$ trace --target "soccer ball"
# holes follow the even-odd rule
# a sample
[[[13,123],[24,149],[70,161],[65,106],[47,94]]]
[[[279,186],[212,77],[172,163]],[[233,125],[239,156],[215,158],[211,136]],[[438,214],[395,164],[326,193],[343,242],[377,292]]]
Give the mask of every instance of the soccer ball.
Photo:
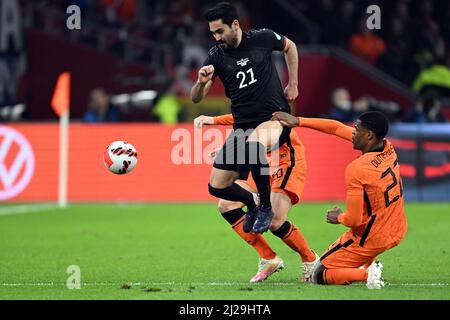
[[[121,175],[129,173],[134,169],[137,163],[137,152],[133,145],[123,141],[115,141],[108,146],[104,153],[103,160],[106,167],[109,171],[115,174]]]

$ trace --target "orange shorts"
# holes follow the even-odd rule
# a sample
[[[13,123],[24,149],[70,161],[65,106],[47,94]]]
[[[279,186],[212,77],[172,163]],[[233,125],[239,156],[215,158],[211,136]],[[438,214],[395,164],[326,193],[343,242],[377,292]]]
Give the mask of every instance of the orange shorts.
[[[304,190],[304,186],[306,179],[306,171],[307,169],[305,161],[295,161],[295,166],[291,166],[291,162],[286,161],[279,164],[279,166],[275,169],[270,168],[273,172],[271,176],[271,192],[284,193],[289,196],[293,205],[297,204],[300,200],[302,196]],[[244,182],[254,190],[257,190],[256,184],[250,174],[248,179]]]
[[[380,248],[371,248],[361,247],[359,244],[361,237],[355,235],[350,231],[346,231],[338,240],[334,242],[320,258],[321,262],[327,269],[348,268],[358,268],[365,265],[368,266],[375,260],[377,256],[396,245]]]

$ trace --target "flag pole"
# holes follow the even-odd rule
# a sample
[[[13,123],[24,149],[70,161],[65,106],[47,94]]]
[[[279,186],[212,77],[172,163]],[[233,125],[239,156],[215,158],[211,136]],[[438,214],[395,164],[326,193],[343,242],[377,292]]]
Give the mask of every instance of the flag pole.
[[[67,208],[68,198],[67,188],[68,186],[68,146],[69,144],[68,139],[68,135],[70,112],[66,110],[60,117],[60,141],[59,152],[60,150],[59,159],[59,186],[58,203],[60,208]]]

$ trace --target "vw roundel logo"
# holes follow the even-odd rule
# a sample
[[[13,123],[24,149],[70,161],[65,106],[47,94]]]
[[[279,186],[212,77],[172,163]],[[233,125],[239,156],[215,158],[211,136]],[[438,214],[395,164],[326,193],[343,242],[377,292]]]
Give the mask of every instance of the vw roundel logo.
[[[20,194],[28,185],[33,177],[35,164],[35,157],[31,146],[27,139],[19,132],[12,128],[0,125],[0,201],[8,200]]]

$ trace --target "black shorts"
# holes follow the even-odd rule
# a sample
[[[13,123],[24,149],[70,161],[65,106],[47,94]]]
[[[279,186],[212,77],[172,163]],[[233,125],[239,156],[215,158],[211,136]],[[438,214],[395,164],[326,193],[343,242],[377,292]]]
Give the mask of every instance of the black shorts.
[[[255,129],[249,129],[245,131],[242,129],[234,129],[232,133],[228,137],[222,149],[218,152],[213,165],[214,168],[227,171],[233,171],[239,173],[239,179],[244,180],[248,179],[250,169],[247,164],[245,152],[246,144],[248,138]],[[284,127],[280,136],[278,144],[278,148],[287,142],[289,138],[292,129]]]

